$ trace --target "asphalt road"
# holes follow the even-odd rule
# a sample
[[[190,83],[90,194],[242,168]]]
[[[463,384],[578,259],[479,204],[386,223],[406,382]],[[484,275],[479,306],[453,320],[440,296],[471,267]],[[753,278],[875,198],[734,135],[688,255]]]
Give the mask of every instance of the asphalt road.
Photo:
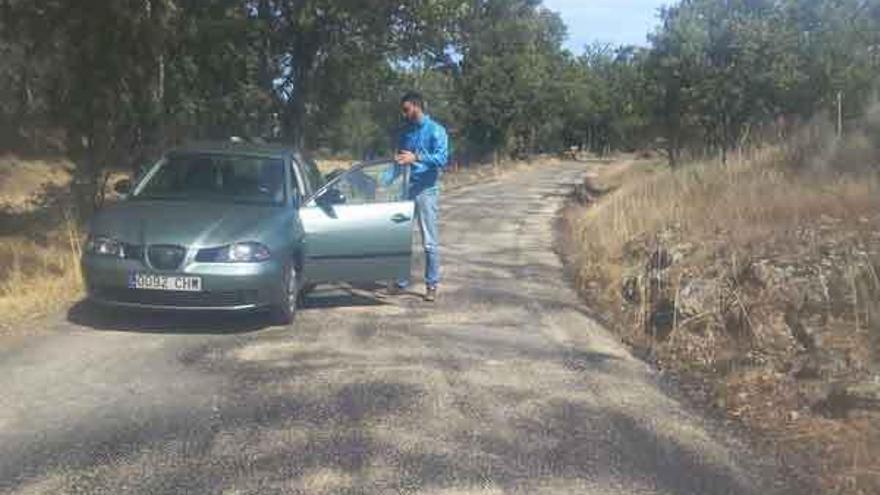
[[[23,493],[239,493],[614,494],[736,494],[773,492],[773,468],[666,392],[651,371],[592,320],[563,277],[561,264],[552,250],[553,218],[567,190],[587,172],[584,164],[545,165],[443,195],[442,232],[445,278],[438,303],[430,306],[414,294],[384,301],[363,289],[327,288],[314,294],[293,328],[267,328],[260,316],[216,317],[101,313],[80,304],[61,317],[47,321],[43,336],[25,339],[0,352],[0,491]]]

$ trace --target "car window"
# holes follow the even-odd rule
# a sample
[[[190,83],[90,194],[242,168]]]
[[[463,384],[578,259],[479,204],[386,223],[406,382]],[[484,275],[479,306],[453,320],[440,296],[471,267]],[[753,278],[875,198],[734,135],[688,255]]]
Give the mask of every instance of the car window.
[[[406,191],[405,168],[392,162],[388,162],[354,169],[343,175],[331,186],[340,192],[345,198],[345,204],[362,204],[395,202],[404,200]]]
[[[302,161],[304,173],[312,191],[316,191],[322,187],[325,182],[318,166],[311,158],[303,157]]]
[[[285,191],[284,164],[283,160],[260,157],[212,154],[174,154],[163,159],[138,188],[132,198],[137,199],[198,200],[279,205],[285,201]]]

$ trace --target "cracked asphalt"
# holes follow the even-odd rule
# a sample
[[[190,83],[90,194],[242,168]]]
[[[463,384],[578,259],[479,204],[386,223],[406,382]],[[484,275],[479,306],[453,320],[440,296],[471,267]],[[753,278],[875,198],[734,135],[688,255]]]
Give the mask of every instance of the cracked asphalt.
[[[562,265],[552,249],[554,216],[571,187],[585,175],[588,166],[581,163],[544,164],[442,195],[442,237],[445,279],[436,305],[425,304],[415,293],[384,300],[367,288],[319,287],[292,328],[267,327],[263,316],[170,315],[99,311],[79,303],[65,314],[41,322],[41,333],[0,349],[0,491],[12,493],[248,493],[359,494],[412,493],[435,494],[765,494],[785,491],[775,466],[669,394],[649,368],[593,320],[563,276]]]

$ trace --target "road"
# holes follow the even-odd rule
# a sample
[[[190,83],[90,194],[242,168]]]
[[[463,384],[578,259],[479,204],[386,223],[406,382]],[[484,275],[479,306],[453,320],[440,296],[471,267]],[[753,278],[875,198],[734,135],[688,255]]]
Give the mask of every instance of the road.
[[[259,316],[218,317],[99,313],[80,303],[60,318],[48,320],[42,336],[29,338],[0,351],[0,491],[19,493],[241,493],[610,494],[724,494],[771,493],[774,468],[664,390],[654,373],[593,320],[566,282],[552,246],[554,216],[567,190],[587,172],[584,163],[544,164],[482,184],[458,189],[443,196],[442,226],[445,279],[438,302],[433,307],[412,294],[384,301],[365,289],[329,288],[316,291],[292,328],[266,328]]]

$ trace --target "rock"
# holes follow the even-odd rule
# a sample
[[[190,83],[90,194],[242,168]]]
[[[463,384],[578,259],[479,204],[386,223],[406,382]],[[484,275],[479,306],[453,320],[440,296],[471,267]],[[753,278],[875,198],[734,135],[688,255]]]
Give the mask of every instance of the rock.
[[[785,267],[779,266],[772,260],[763,259],[751,261],[744,266],[738,275],[740,281],[749,283],[755,286],[764,288],[771,287],[776,287],[782,285],[788,274]]]
[[[793,371],[792,375],[799,380],[817,380],[822,378],[822,374],[820,365],[811,355],[811,358],[804,360],[793,367],[792,371]]]
[[[820,349],[806,355],[795,364],[792,371],[792,375],[799,380],[818,380],[823,379],[828,380],[846,373],[851,370],[845,355],[838,351]]]
[[[798,312],[791,307],[784,316],[784,320],[793,338],[807,351],[814,351],[817,346],[816,332],[812,329],[804,325]]]
[[[691,254],[696,250],[696,246],[692,243],[688,242],[678,244],[673,247],[673,261],[678,262],[682,260]]]
[[[866,381],[844,386],[841,391],[841,396],[846,399],[851,407],[861,409],[876,410],[880,409],[880,382],[874,381]]]
[[[677,310],[680,317],[685,319],[717,311],[718,301],[718,287],[716,283],[698,279],[687,281],[680,290],[677,297]]]
[[[825,412],[833,416],[844,416],[849,412],[853,410],[861,410],[880,411],[880,381],[874,380],[856,382],[838,385],[833,388],[824,402],[820,404],[820,408]]]

